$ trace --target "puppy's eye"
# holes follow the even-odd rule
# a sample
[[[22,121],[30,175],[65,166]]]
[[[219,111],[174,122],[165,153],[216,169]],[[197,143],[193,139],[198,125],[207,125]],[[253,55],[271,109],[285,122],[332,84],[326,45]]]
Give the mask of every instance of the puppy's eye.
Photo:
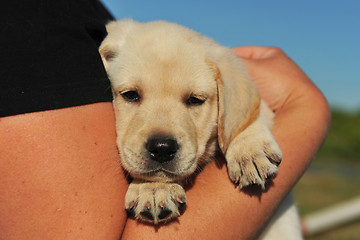
[[[191,96],[186,100],[186,104],[189,106],[198,106],[203,104],[206,100],[206,98],[194,96]]]
[[[138,92],[134,90],[129,90],[131,91],[126,91],[121,93],[121,95],[126,101],[131,102],[139,102],[141,98]]]

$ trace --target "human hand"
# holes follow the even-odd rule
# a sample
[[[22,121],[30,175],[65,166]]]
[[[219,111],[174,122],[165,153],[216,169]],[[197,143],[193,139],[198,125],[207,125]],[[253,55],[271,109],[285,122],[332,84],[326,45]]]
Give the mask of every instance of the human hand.
[[[303,97],[310,93],[322,96],[320,92],[307,76],[281,49],[273,47],[246,46],[244,47],[238,47],[233,49],[234,53],[241,58],[247,68],[251,77],[257,86],[262,97],[272,110],[276,112],[280,110],[284,107],[289,107],[288,104],[291,104],[299,98]]]

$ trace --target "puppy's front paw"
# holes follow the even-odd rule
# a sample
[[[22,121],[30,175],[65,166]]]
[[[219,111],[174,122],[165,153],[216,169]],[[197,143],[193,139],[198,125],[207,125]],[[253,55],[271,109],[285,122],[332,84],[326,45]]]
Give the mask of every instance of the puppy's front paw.
[[[133,214],[137,220],[149,223],[156,224],[162,223],[178,217],[182,208],[186,205],[186,197],[184,189],[179,184],[171,183],[157,183],[153,182],[145,183],[130,183],[125,199],[125,207],[127,211]]]
[[[230,145],[226,155],[228,170],[231,180],[238,184],[240,188],[255,184],[260,186],[265,189],[266,180],[274,176],[277,172],[277,166],[280,164],[282,156],[281,151],[273,136],[269,133],[261,136],[237,136]]]

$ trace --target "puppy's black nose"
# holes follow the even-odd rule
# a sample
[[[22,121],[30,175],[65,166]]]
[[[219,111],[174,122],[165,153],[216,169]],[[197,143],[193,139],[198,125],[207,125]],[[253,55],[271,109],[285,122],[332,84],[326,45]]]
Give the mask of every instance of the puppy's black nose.
[[[179,148],[177,141],[171,138],[157,137],[153,137],[148,140],[146,144],[146,148],[152,160],[162,163],[167,162],[173,160]]]

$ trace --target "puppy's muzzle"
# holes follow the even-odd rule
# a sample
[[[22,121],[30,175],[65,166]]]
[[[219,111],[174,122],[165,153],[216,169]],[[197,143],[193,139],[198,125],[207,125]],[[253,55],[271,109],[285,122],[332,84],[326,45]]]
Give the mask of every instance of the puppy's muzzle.
[[[146,149],[151,159],[157,162],[162,163],[168,162],[174,159],[179,148],[178,142],[174,139],[169,137],[163,137],[155,136],[157,137],[153,137],[149,138],[146,144]]]

